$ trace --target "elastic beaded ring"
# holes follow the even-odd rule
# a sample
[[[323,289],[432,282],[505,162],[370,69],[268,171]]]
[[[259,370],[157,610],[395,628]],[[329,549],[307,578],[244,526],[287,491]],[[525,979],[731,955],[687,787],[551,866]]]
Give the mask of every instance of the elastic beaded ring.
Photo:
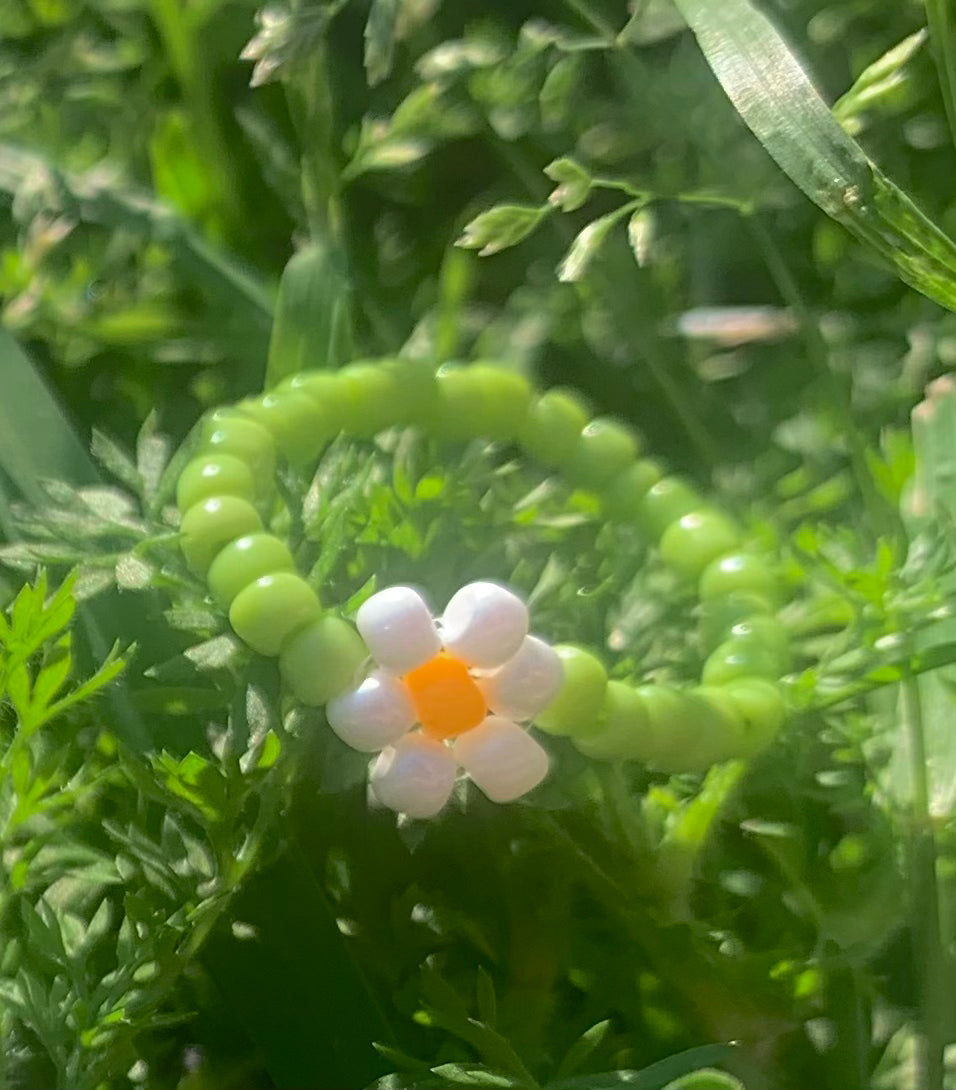
[[[753,756],[773,738],[786,715],[779,680],[789,667],[788,638],[775,617],[781,590],[764,559],[744,549],[739,527],[687,484],[642,455],[638,437],[623,424],[602,417],[591,421],[575,394],[557,388],[537,395],[523,377],[486,361],[435,370],[417,361],[358,361],[336,372],[307,372],[290,377],[266,395],[211,413],[202,423],[196,454],[181,473],[177,489],[183,553],[191,569],[202,576],[239,637],[259,654],[277,657],[283,682],[299,703],[325,706],[331,728],[354,749],[378,754],[369,773],[372,790],[384,805],[418,818],[437,814],[451,793],[459,765],[490,799],[509,802],[536,786],[547,775],[548,755],[519,723],[531,721],[544,732],[567,736],[584,755],[598,760],[636,760],[661,773],[700,772],[719,761]],[[277,457],[300,467],[314,461],[337,434],[367,437],[394,426],[414,426],[443,441],[484,438],[516,443],[530,458],[598,497],[609,519],[636,524],[672,571],[697,583],[705,659],[700,685],[684,687],[609,681],[605,667],[592,653],[571,645],[551,647],[528,632],[527,611],[520,599],[497,584],[473,583],[455,594],[438,624],[416,591],[399,587],[377,592],[359,609],[355,626],[323,608],[314,589],[297,572],[286,544],[264,529],[260,511],[271,497]]]

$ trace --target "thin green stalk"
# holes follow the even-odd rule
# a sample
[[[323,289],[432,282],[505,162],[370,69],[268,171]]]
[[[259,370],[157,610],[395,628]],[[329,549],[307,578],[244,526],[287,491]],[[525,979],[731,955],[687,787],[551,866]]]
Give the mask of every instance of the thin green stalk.
[[[942,944],[936,864],[937,848],[931,821],[921,698],[917,678],[908,677],[901,683],[902,728],[906,735],[912,792],[910,833],[907,847],[911,897],[910,911],[920,998],[920,1014],[916,1056],[917,1068],[917,1090],[938,1090],[943,1086],[946,1009],[948,992],[945,976],[946,954]]]
[[[953,143],[956,147],[956,2],[952,0],[926,0],[926,10],[943,102]]]
[[[211,82],[195,35],[187,24],[181,0],[150,0],[151,15],[164,46],[168,60],[190,110],[198,147],[204,151],[203,158],[214,188],[217,207],[222,209],[230,226],[237,227],[242,223],[238,188],[230,170],[231,158],[227,141],[220,125],[211,93]]]
[[[806,304],[794,277],[776,242],[756,215],[744,220],[763,255],[766,266],[781,296],[796,316],[803,336],[808,359],[824,385],[829,404],[840,414],[841,430],[847,443],[850,466],[874,527],[882,533],[889,535],[902,546],[906,536],[899,516],[881,495],[875,483],[866,458],[866,447],[857,427],[850,406],[849,390],[838,378],[830,365],[828,349],[817,323]]]

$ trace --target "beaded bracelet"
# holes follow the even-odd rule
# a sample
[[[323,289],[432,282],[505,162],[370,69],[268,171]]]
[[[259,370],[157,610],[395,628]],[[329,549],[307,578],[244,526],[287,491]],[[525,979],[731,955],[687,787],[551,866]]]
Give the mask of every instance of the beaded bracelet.
[[[526,729],[531,720],[543,732],[567,736],[585,756],[605,760],[636,760],[661,773],[701,772],[719,761],[753,756],[771,740],[785,718],[779,679],[788,666],[788,639],[775,617],[780,587],[763,558],[746,549],[737,525],[651,459],[642,458],[638,435],[612,418],[592,419],[574,394],[556,388],[539,395],[520,374],[485,362],[438,369],[412,360],[358,361],[336,372],[318,371],[293,375],[267,394],[209,414],[200,427],[198,448],[177,482],[182,548],[190,569],[202,576],[239,637],[258,654],[276,657],[286,689],[302,704],[325,707],[330,726],[343,741],[362,752],[377,753],[370,770],[371,790],[382,804],[415,818],[436,815],[450,797],[459,767],[491,800],[505,803],[528,792],[548,774],[548,755]],[[327,443],[339,434],[367,438],[394,426],[414,426],[443,441],[483,438],[516,444],[527,456],[598,498],[608,519],[636,524],[671,569],[698,586],[707,656],[699,684],[683,687],[613,681],[594,654],[573,645],[552,647],[529,632],[528,612],[521,598],[496,583],[472,583],[453,596],[437,624],[419,593],[405,586],[378,591],[359,608],[355,624],[323,608],[313,587],[297,572],[287,544],[263,528],[278,457],[297,467],[314,463]]]

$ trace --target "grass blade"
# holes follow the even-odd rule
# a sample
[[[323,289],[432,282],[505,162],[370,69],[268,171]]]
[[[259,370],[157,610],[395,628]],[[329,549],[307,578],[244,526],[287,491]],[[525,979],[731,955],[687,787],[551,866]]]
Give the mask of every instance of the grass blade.
[[[769,20],[746,0],[674,0],[696,36],[702,52],[739,114],[777,164],[809,198],[882,257],[903,281],[945,307],[956,311],[956,244],[868,159],[860,146],[841,127],[799,63]]]
[[[951,0],[926,0],[927,17],[943,101],[952,140],[956,147],[956,9]]]
[[[44,478],[58,478],[80,484],[88,484],[97,481],[97,472],[84,446],[63,410],[30,360],[10,334],[0,328],[0,372],[3,384],[3,395],[0,399],[0,469],[22,495],[32,502],[43,502],[39,481]],[[8,537],[11,528],[3,527]]]

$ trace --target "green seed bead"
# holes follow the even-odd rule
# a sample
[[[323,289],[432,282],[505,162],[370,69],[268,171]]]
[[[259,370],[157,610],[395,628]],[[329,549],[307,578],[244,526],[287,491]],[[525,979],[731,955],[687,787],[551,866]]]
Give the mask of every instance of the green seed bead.
[[[660,685],[645,685],[636,690],[643,696],[649,719],[649,733],[657,743],[657,749],[649,754],[648,766],[665,773],[696,773],[704,771],[724,755],[734,734],[734,720],[728,715],[726,707],[717,705],[699,692],[690,692]]]
[[[658,463],[649,459],[641,459],[623,471],[607,483],[602,496],[605,509],[614,518],[624,521],[636,520],[639,514],[641,502],[651,486],[657,483],[663,476],[664,471]]]
[[[531,401],[531,388],[522,376],[503,367],[478,363],[462,367],[443,367],[437,374],[438,398],[428,430],[438,438],[447,441],[464,441],[480,437],[504,441],[514,440],[524,421]]]
[[[260,397],[240,402],[236,409],[267,429],[272,436],[280,454],[293,466],[305,465],[315,460],[334,432],[328,428],[322,429],[323,414],[317,410],[313,401],[304,394],[290,389],[277,389]]]
[[[774,616],[753,615],[736,622],[731,628],[729,638],[747,641],[751,646],[767,650],[776,655],[779,666],[778,676],[789,671],[791,664],[791,653],[789,637],[786,630]]]
[[[739,544],[740,537],[737,528],[727,517],[716,511],[704,509],[691,512],[682,516],[665,530],[659,541],[661,557],[668,566],[687,578],[697,579],[701,573],[713,560]]]
[[[731,627],[740,621],[756,615],[770,615],[775,611],[772,602],[767,598],[752,592],[733,592],[723,597],[701,602],[700,611],[700,633],[704,652],[708,653],[730,636]]]
[[[600,489],[628,468],[635,460],[639,452],[639,443],[634,433],[622,423],[606,417],[599,417],[588,423],[582,430],[579,443],[563,471],[566,478],[573,485],[589,489]]]
[[[568,645],[557,645],[555,650],[561,660],[564,675],[561,687],[551,704],[535,718],[534,723],[541,729],[554,734],[569,734],[580,737],[594,733],[599,729],[600,716],[608,683],[607,674],[603,665],[595,656],[580,648]]]
[[[605,760],[638,760],[644,763],[657,752],[657,740],[651,735],[648,712],[642,696],[630,685],[617,681],[608,681],[596,731],[572,738],[574,744],[582,753],[591,758]]]
[[[517,436],[518,441],[530,457],[547,468],[560,468],[568,463],[574,456],[581,439],[581,434],[588,421],[588,412],[577,396],[570,392],[555,389],[545,393],[530,405],[527,415]]]
[[[522,374],[503,366],[478,361],[470,365],[469,369],[478,383],[481,395],[482,434],[491,439],[502,441],[514,441],[526,420],[532,401],[533,393],[529,382]]]
[[[707,601],[738,592],[749,592],[758,594],[771,601],[776,599],[778,592],[778,581],[762,558],[751,554],[734,551],[716,558],[704,569],[698,584],[699,597],[701,601]]]
[[[279,538],[267,533],[258,533],[241,537],[224,547],[212,563],[207,574],[207,581],[211,594],[222,608],[228,609],[239,592],[262,576],[275,572],[296,570],[293,558],[287,547]]]
[[[702,674],[702,681],[707,685],[723,685],[732,680],[743,677],[761,677],[777,680],[785,668],[779,654],[771,647],[765,647],[749,639],[731,638],[718,646],[706,659]]]
[[[268,656],[278,655],[287,639],[308,624],[321,616],[321,607],[315,592],[303,578],[295,573],[282,571],[260,577],[238,593],[229,609],[230,622],[237,635],[257,653]]]
[[[189,508],[182,517],[180,545],[188,565],[197,574],[204,575],[218,553],[232,541],[241,536],[261,530],[262,524],[258,512],[249,501],[233,496],[208,497]]]
[[[399,358],[384,361],[380,366],[397,377],[403,390],[404,418],[402,424],[427,430],[434,421],[439,399],[439,393],[436,369],[429,360]]]
[[[258,492],[263,496],[271,493],[276,465],[276,448],[271,433],[260,424],[241,415],[234,409],[225,409],[212,412],[203,423],[201,449],[211,454],[230,454],[245,462],[250,469],[256,482]]]
[[[280,652],[279,665],[282,678],[297,700],[311,706],[322,706],[333,697],[346,691],[358,682],[363,664],[368,659],[368,651],[356,629],[340,618],[327,614],[310,623],[290,638]]]
[[[714,764],[746,755],[747,746],[745,721],[741,712],[724,688],[716,686],[698,686],[688,691],[687,697],[700,707],[696,723],[698,734],[698,742],[695,752],[695,764],[687,771],[702,772]]]
[[[658,541],[667,529],[685,515],[701,507],[700,497],[686,484],[676,477],[664,477],[648,489],[641,502],[638,514],[638,521],[643,532],[653,541]]]
[[[288,392],[308,397],[312,403],[315,411],[315,427],[317,432],[331,438],[337,436],[343,429],[343,421],[347,399],[345,388],[339,379],[339,372],[322,371],[301,372],[284,380],[276,387],[276,393]]]
[[[724,687],[724,691],[742,716],[745,725],[743,756],[750,756],[757,752],[773,739],[784,722],[786,713],[785,704],[780,687],[765,679],[744,677],[730,682]]]
[[[212,496],[232,495],[253,502],[256,498],[256,483],[249,467],[244,461],[231,455],[220,454],[200,456],[188,463],[180,475],[176,488],[177,506],[182,513],[202,500]]]
[[[371,437],[390,427],[405,423],[410,419],[412,408],[405,385],[396,371],[371,362],[356,362],[345,367],[338,374],[344,393],[342,424],[346,434],[362,437]]]

